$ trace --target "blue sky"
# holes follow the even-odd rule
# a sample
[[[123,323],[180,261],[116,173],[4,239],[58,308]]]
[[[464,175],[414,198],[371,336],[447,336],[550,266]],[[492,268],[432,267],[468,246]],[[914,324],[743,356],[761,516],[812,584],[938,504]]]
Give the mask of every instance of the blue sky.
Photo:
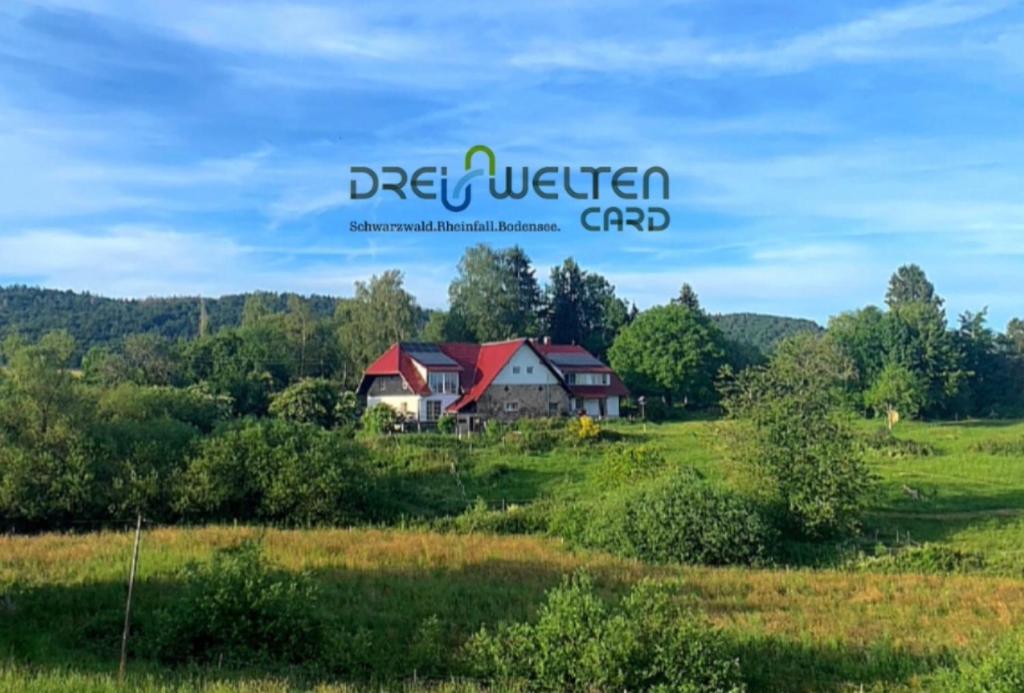
[[[544,1],[496,2],[202,2],[198,0],[5,0],[0,7],[0,283],[25,283],[118,296],[221,294],[262,288],[349,295],[354,281],[396,266],[424,306],[441,307],[458,258],[468,242],[521,243],[544,275],[567,255],[614,281],[620,294],[644,307],[663,302],[689,281],[712,311],[752,310],[824,319],[842,310],[881,301],[888,276],[901,262],[921,263],[946,298],[951,313],[988,306],[995,327],[1024,312],[1024,13],[1019,2],[988,0],[901,2]],[[347,200],[349,165],[457,166],[468,145],[490,144],[502,165],[663,165],[672,173],[671,230],[661,234],[590,234],[579,228],[580,202],[529,201],[514,207],[483,207],[477,217],[560,222],[562,234],[506,236],[351,234],[348,222],[438,218],[438,203]]]

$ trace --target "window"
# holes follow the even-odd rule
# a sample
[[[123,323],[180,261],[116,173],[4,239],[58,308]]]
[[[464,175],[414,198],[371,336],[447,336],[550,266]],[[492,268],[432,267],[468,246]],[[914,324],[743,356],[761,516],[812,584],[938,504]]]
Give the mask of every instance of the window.
[[[526,369],[526,373],[528,374],[532,374],[534,371],[534,367],[532,366],[527,366]]]
[[[514,413],[519,411],[519,401],[509,401],[504,403],[504,411],[507,413]]]
[[[441,401],[437,400],[427,400],[426,405],[426,417],[428,421],[436,421],[440,419],[441,415]]]
[[[548,407],[548,412],[549,416],[557,416],[559,413],[559,406],[558,402],[549,402]]]
[[[521,370],[520,366],[513,366],[512,371],[513,374],[519,374]]]
[[[459,386],[459,378],[457,373],[449,372],[429,372],[428,377],[428,385],[431,391],[435,394],[458,394]]]
[[[570,373],[566,375],[566,382],[570,385],[610,385],[610,373]]]

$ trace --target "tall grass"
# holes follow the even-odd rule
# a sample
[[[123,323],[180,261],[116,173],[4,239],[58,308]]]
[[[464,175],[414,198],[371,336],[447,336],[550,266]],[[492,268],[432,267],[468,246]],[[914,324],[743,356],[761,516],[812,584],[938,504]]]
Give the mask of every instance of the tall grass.
[[[950,661],[956,653],[981,651],[1006,631],[1024,622],[1024,581],[1005,578],[902,575],[802,570],[770,570],[654,567],[597,554],[568,552],[557,540],[379,530],[262,531],[254,528],[213,527],[189,530],[156,529],[144,535],[137,599],[138,639],[142,642],[152,614],[182,590],[172,578],[187,561],[207,560],[215,549],[262,535],[268,558],[278,569],[309,574],[317,583],[332,630],[348,643],[350,670],[341,678],[352,682],[432,680],[442,682],[461,673],[456,657],[463,643],[481,627],[533,617],[547,590],[573,569],[587,567],[603,592],[621,594],[643,577],[683,579],[684,591],[735,642],[756,690],[802,690],[883,681],[902,686]],[[0,538],[0,581],[7,593],[0,628],[0,655],[37,671],[94,674],[115,671],[130,534],[108,532],[88,535],[51,535]],[[415,648],[444,653],[440,662],[414,661],[407,654]],[[136,657],[131,667],[160,676],[165,672]],[[278,675],[255,671],[248,674],[260,679]],[[423,643],[424,632],[437,641]]]

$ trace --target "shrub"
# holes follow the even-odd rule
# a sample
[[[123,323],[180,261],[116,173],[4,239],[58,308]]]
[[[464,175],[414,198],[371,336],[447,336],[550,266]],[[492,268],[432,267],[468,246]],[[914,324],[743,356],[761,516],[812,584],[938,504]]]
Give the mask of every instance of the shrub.
[[[439,432],[450,435],[456,431],[456,417],[450,414],[445,414],[437,421],[437,428]]]
[[[587,443],[595,441],[599,439],[601,435],[601,428],[590,416],[584,415],[571,419],[566,428],[570,439],[576,443]]]
[[[447,518],[435,524],[439,529],[456,531],[462,533],[529,534],[543,533],[548,530],[550,509],[545,503],[536,502],[525,505],[510,505],[502,509],[491,509],[483,499],[479,499],[464,513],[453,518]]]
[[[718,489],[685,474],[674,476],[662,484],[638,494],[625,508],[624,531],[630,553],[638,558],[658,562],[682,562],[714,565],[760,563],[767,559],[775,540],[774,531],[750,502],[733,493]]]
[[[862,450],[852,431],[844,404],[848,398],[848,387],[855,374],[854,366],[831,338],[804,332],[780,343],[768,366],[748,368],[727,388],[725,405],[730,414],[746,423],[735,442],[743,457],[766,482],[766,491],[786,509],[790,526],[797,534],[813,539],[855,533],[873,477],[862,459]]]
[[[214,395],[198,386],[185,389],[159,386],[141,386],[130,384],[124,384],[102,392],[99,397],[97,411],[101,420],[115,422],[122,421],[143,422],[156,419],[167,418],[192,425],[204,433],[208,433],[231,416],[231,398]]]
[[[347,439],[343,432],[325,431],[312,425],[266,420],[246,422],[203,441],[196,456],[190,461],[177,486],[176,510],[193,518],[229,520],[234,519],[273,521],[294,525],[325,524],[345,524],[364,517],[371,505],[368,500],[370,490],[369,457],[365,448]]]
[[[985,568],[987,564],[986,557],[981,554],[936,544],[925,544],[921,546],[906,548],[863,559],[858,563],[858,568],[886,572],[899,572],[941,574],[974,572]]]
[[[340,387],[328,380],[316,378],[306,378],[295,383],[273,396],[269,409],[269,414],[274,417],[293,422],[314,424],[326,428],[334,426],[337,421],[337,411]]]
[[[552,531],[573,543],[647,561],[707,564],[712,565],[739,564],[759,564],[768,560],[776,542],[776,532],[760,514],[753,503],[737,495],[711,486],[690,470],[683,470],[656,482],[608,495],[594,503],[581,503],[562,508],[552,519]]]
[[[897,438],[886,430],[881,429],[871,435],[865,437],[865,443],[869,449],[892,459],[906,459],[918,457],[928,457],[940,454],[933,445],[912,440]]]
[[[578,573],[550,592],[534,623],[505,624],[492,632],[483,629],[467,644],[466,653],[471,668],[479,675],[501,686],[525,686],[532,689],[570,691],[608,690],[709,691],[744,691],[738,660],[729,657],[723,638],[696,614],[680,606],[671,590],[648,581],[639,584],[619,603],[608,603],[597,594],[589,576]]]
[[[646,444],[638,446],[620,446],[609,449],[596,471],[596,479],[600,485],[609,488],[614,488],[620,485],[652,478],[665,467],[665,456],[655,447]]]
[[[325,652],[325,630],[313,585],[307,579],[276,574],[265,561],[258,543],[250,541],[217,552],[210,563],[190,565],[180,574],[184,584],[184,594],[172,604],[158,613],[154,625],[152,645],[158,658],[169,663],[199,662],[203,663],[222,662],[228,665],[261,664],[294,664],[316,661]]]
[[[398,419],[397,413],[390,407],[384,404],[378,404],[367,409],[363,414],[361,421],[362,427],[367,433],[379,435],[393,431],[395,425]]]

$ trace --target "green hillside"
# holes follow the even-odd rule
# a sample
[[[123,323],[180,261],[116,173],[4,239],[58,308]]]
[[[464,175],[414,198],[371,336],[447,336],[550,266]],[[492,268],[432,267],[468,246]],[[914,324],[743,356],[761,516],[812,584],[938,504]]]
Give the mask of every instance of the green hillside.
[[[786,338],[802,332],[821,332],[823,328],[811,320],[753,313],[714,314],[713,321],[729,340],[754,347],[765,353],[771,352],[777,343]]]
[[[189,339],[197,336],[200,322],[200,297],[180,297],[133,299],[112,299],[85,293],[18,286],[0,287],[0,338],[15,331],[32,341],[53,330],[66,329],[71,333],[83,353],[91,347],[116,343],[126,335],[142,333],[158,334],[170,339]],[[205,300],[210,331],[240,325],[244,305],[249,293]],[[323,296],[309,297],[312,312],[318,317],[332,316],[339,299]],[[289,294],[265,293],[264,298],[269,308],[276,311],[285,311]]]

